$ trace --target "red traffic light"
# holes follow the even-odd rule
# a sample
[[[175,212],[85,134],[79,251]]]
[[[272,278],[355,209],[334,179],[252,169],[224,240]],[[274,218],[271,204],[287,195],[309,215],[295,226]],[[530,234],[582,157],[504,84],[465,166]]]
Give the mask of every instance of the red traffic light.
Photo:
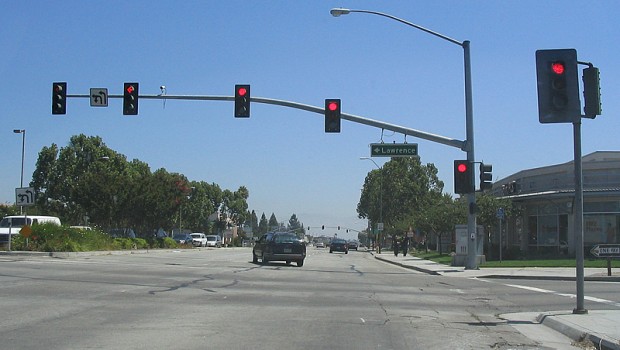
[[[551,65],[552,70],[555,74],[560,75],[564,74],[565,70],[565,64],[562,62],[553,62]]]
[[[463,163],[459,163],[457,166],[457,171],[460,173],[465,173],[468,169],[468,168],[467,164]]]
[[[239,96],[245,96],[247,93],[247,89],[244,87],[240,87],[237,92]]]
[[[328,109],[331,111],[336,111],[338,108],[338,103],[334,101],[330,101],[328,104]]]
[[[133,85],[128,85],[126,88],[127,93],[132,94],[134,92],[135,88],[134,89]]]

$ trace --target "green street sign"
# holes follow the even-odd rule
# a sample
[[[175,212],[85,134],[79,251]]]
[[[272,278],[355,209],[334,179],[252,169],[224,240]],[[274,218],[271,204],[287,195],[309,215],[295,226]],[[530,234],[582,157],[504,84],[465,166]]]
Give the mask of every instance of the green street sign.
[[[370,144],[371,150],[371,157],[418,157],[418,143],[394,143],[390,144],[384,143],[374,143]]]

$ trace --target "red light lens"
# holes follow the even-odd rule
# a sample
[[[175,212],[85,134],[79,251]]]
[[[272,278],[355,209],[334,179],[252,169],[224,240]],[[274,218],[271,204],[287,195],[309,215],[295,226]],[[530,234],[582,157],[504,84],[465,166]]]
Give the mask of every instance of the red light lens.
[[[457,170],[459,173],[463,173],[467,171],[467,165],[462,163],[457,165]]]
[[[134,85],[129,85],[126,90],[127,92],[127,93],[131,94],[136,89],[132,86]]]
[[[247,93],[247,89],[243,87],[242,87],[237,90],[239,91],[237,91],[239,96],[245,96]]]
[[[331,102],[328,104],[328,108],[330,111],[334,111],[338,109],[338,104],[335,102]]]
[[[551,67],[554,73],[560,75],[564,74],[565,70],[565,66],[564,63],[560,62],[556,62],[552,63]]]

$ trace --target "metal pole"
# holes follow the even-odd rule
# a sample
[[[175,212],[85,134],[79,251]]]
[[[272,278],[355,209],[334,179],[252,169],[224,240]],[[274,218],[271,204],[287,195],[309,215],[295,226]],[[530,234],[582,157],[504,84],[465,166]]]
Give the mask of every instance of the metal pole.
[[[464,41],[462,45],[464,52],[465,95],[466,119],[466,146],[467,159],[472,165],[475,160],[474,151],[473,107],[472,84],[471,74],[470,41]],[[478,269],[478,238],[476,226],[476,201],[475,192],[467,194],[468,210],[468,219],[467,223],[468,231],[470,237],[468,241],[468,252],[466,264],[466,269]],[[471,181],[471,185],[475,190],[475,178],[473,175]]]
[[[576,307],[573,311],[574,314],[585,314],[588,312],[584,305],[584,254],[583,231],[583,185],[581,143],[581,118],[577,121],[573,122],[574,140],[574,169],[575,187],[574,230],[576,250],[576,279],[577,301]]]

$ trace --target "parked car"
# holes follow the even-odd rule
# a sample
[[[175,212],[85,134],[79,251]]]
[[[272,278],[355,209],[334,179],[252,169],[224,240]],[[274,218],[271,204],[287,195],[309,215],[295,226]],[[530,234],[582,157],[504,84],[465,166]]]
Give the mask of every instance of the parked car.
[[[207,242],[206,246],[209,247],[215,247],[220,248],[222,245],[222,241],[220,236],[218,235],[207,235],[206,238],[207,238]]]
[[[352,240],[348,242],[348,248],[349,250],[353,249],[357,251],[359,247],[359,243],[356,241]]]
[[[189,234],[177,234],[173,236],[173,239],[179,244],[193,244],[193,237]]]
[[[256,243],[253,248],[253,262],[257,263],[260,258],[263,265],[266,264],[270,261],[285,261],[287,265],[294,261],[295,261],[298,267],[302,267],[306,256],[306,243],[297,237],[294,233],[286,232],[269,232],[271,233],[264,234]]]
[[[337,251],[343,252],[348,255],[348,244],[346,240],[336,238],[331,241],[330,248],[330,253],[334,253],[332,252]]]
[[[193,246],[206,247],[207,243],[207,239],[205,234],[203,233],[191,233],[190,235],[192,238],[192,242]]]

